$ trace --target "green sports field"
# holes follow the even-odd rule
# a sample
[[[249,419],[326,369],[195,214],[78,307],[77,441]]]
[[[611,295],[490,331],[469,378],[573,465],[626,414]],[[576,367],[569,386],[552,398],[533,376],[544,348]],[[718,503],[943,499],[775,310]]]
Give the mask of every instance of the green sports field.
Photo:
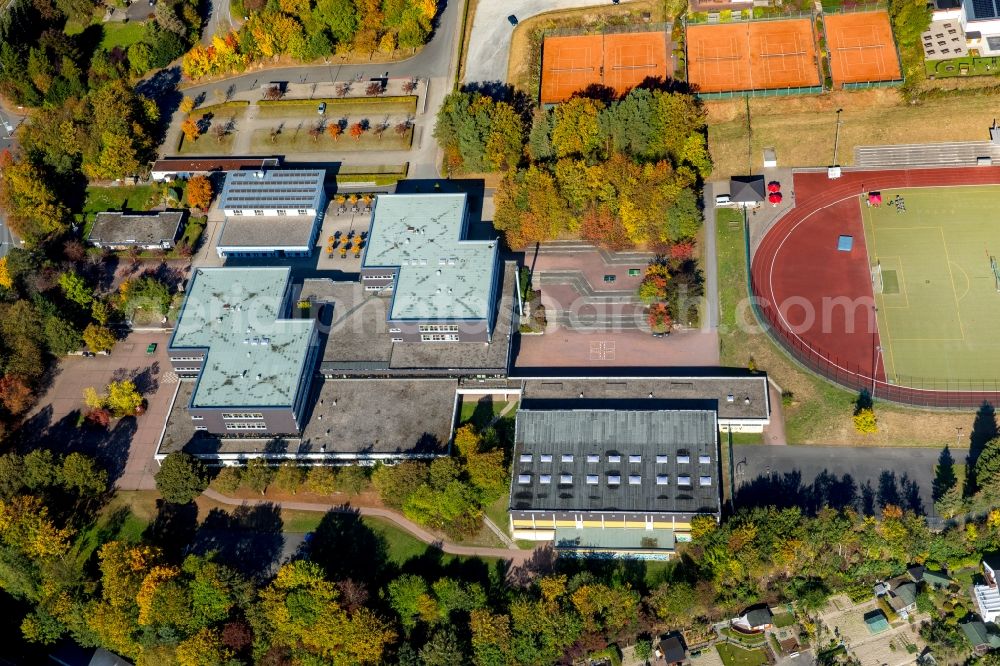
[[[888,381],[917,388],[992,389],[994,380],[1000,381],[1000,294],[990,257],[1000,258],[1000,186],[970,186],[882,191],[882,205],[877,208],[861,204],[868,255],[873,274],[882,359]],[[906,212],[899,212],[892,202],[898,194],[903,197]]]

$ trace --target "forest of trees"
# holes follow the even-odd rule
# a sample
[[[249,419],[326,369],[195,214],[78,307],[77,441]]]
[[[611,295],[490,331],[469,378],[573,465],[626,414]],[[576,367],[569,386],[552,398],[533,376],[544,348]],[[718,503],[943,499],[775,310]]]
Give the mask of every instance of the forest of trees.
[[[281,665],[398,664],[402,666],[538,666],[567,663],[614,642],[628,642],[666,630],[701,630],[756,603],[795,602],[805,631],[816,631],[815,613],[833,592],[869,597],[872,582],[899,574],[913,562],[952,571],[975,566],[981,554],[1000,549],[1000,510],[936,534],[921,517],[886,503],[877,516],[864,516],[851,509],[821,508],[812,516],[797,508],[744,508],[718,526],[712,518],[695,520],[692,543],[680,545],[681,557],[651,572],[643,562],[538,558],[523,569],[510,571],[503,564],[443,558],[434,552],[402,562],[390,559],[384,538],[350,513],[324,516],[306,551],[276,572],[243,570],[255,553],[229,550],[227,556],[187,551],[194,533],[193,506],[164,503],[156,520],[140,533],[106,524],[107,475],[84,456],[38,452],[0,455],[0,588],[25,605],[19,621],[25,639],[48,645],[67,635],[85,646],[103,646],[145,665]],[[922,629],[930,641],[955,641],[953,612],[927,607],[932,616]],[[189,488],[183,501],[204,487],[202,472],[181,460],[171,479]],[[268,521],[280,532],[280,519],[266,507],[256,508],[256,525]],[[484,453],[469,431],[463,458]],[[214,511],[218,525],[231,520]]]
[[[336,54],[360,53],[368,56],[377,51],[390,55],[398,49],[411,50],[423,45],[429,38],[437,8],[436,0],[244,0],[233,3],[233,12],[248,15],[250,19],[238,30],[225,35],[216,35],[211,46],[196,45],[185,55],[182,66],[185,76],[194,79],[214,75],[241,71],[254,62],[287,54],[298,60],[306,62]]]
[[[125,49],[117,45],[107,50],[100,45],[103,29],[101,23],[93,23],[95,11],[103,12],[103,4],[87,0],[16,0],[0,19],[0,96],[19,105],[58,107],[71,98],[80,98],[99,81],[138,77],[153,69],[164,67],[185,52],[199,37],[202,23],[198,0],[162,0],[156,4],[153,18],[144,25],[142,39]],[[67,31],[69,21],[81,27],[79,32]]]
[[[712,167],[706,144],[706,117],[696,97],[683,93],[637,87],[620,101],[578,96],[551,109],[531,113],[516,100],[496,100],[477,91],[451,93],[439,112],[435,134],[445,151],[446,164],[453,171],[476,172],[505,171],[496,195],[495,225],[513,249],[563,236],[580,237],[616,250],[642,245],[666,252],[672,245],[689,242],[701,226],[700,185],[710,175]]]

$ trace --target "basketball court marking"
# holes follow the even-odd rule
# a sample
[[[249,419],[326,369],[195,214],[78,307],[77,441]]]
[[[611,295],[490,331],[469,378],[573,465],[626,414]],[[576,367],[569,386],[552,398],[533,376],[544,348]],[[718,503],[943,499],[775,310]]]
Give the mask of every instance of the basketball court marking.
[[[616,354],[616,341],[590,341],[590,361],[614,361]]]

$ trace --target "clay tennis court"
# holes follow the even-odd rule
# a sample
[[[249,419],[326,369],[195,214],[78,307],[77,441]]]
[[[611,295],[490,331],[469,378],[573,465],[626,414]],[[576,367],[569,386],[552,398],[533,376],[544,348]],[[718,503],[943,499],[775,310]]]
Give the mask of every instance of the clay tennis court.
[[[820,81],[811,21],[806,18],[776,21],[692,25],[687,27],[688,81],[699,92],[721,92],[818,86]]]
[[[885,11],[825,15],[825,26],[831,57],[831,73],[836,84],[876,81],[893,81],[901,79],[900,67],[888,15]]]
[[[543,104],[556,103],[567,100],[575,93],[595,84],[611,87],[621,96],[648,77],[668,77],[672,72],[668,58],[668,37],[665,31],[647,32],[551,37],[545,37],[542,52],[541,98]]]

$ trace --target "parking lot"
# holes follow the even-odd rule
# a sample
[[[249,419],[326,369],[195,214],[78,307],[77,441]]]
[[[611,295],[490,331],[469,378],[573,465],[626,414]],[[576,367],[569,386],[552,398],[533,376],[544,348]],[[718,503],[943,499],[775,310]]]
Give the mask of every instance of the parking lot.
[[[166,349],[169,338],[168,332],[138,332],[118,343],[109,356],[99,355],[95,357],[72,356],[61,359],[50,387],[40,399],[21,430],[23,446],[30,447],[43,439],[58,453],[79,451],[97,456],[109,470],[110,475],[121,489],[148,489],[154,487],[152,476],[158,468],[153,456],[176,388],[176,377],[171,371]],[[125,417],[106,430],[76,427],[78,411],[84,409],[83,389],[94,386],[99,392],[112,380],[132,379],[148,403],[147,411],[139,417]],[[147,355],[147,345],[157,343],[155,354]]]

